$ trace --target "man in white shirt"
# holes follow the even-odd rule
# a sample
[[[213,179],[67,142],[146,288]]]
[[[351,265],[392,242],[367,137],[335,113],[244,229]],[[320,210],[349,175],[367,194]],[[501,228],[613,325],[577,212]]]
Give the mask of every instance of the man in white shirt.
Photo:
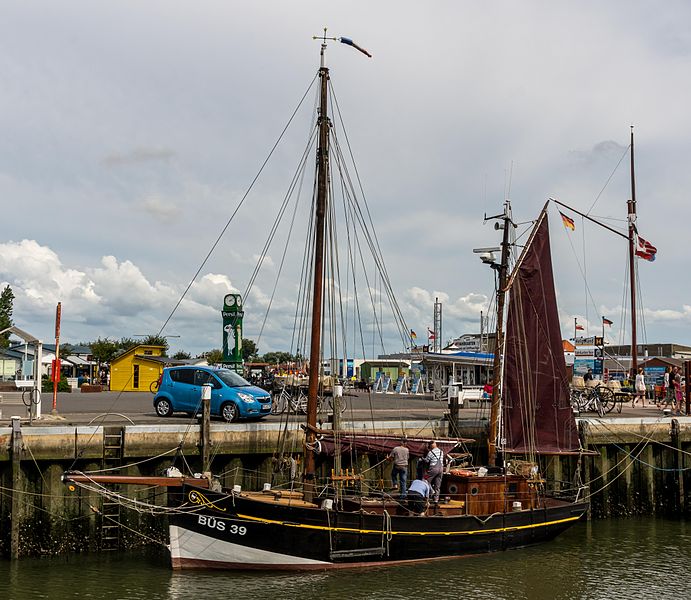
[[[429,443],[429,451],[425,458],[425,461],[428,465],[427,477],[434,493],[434,502],[438,502],[439,500],[441,484],[443,473],[443,452],[437,445],[436,440]]]

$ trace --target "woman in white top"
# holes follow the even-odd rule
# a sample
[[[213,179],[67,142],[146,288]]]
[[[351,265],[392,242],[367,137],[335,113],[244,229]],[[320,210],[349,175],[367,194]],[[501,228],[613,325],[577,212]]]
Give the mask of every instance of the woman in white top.
[[[645,381],[642,368],[639,368],[635,378],[635,395],[634,399],[632,403],[633,408],[636,404],[639,396],[642,402],[642,407],[645,407],[645,396],[646,390]]]

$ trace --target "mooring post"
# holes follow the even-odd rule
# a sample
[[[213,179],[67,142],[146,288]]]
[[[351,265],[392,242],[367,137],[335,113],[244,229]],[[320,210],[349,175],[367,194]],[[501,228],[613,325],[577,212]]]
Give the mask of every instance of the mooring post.
[[[680,430],[680,422],[676,419],[672,419],[670,432],[671,440],[671,444],[674,448],[673,469],[674,467],[674,480],[676,488],[677,496],[675,503],[675,508],[678,512],[682,512],[684,507],[684,485],[683,472],[681,468],[682,454],[682,448]]]
[[[211,414],[210,409],[211,393],[212,387],[208,384],[204,384],[201,389],[202,411],[202,419],[200,429],[200,437],[202,473],[210,472],[210,420]]]
[[[20,486],[22,478],[21,473],[21,457],[23,445],[22,441],[21,424],[21,418],[18,416],[11,416],[12,440],[11,446],[12,452],[12,475],[11,498],[11,530],[10,541],[11,559],[15,560],[19,558],[20,528],[20,508],[21,504],[20,491]]]
[[[459,387],[452,378],[448,383],[447,401],[449,409],[449,430],[448,435],[451,437],[459,437],[458,431],[459,411],[460,407],[459,400],[459,394],[462,389],[462,383]]]
[[[610,480],[610,464],[607,445],[603,444],[600,449],[601,479],[598,492],[601,494],[601,498],[603,510],[603,515],[609,517],[611,513],[609,484]]]
[[[576,481],[577,486],[580,482],[584,487],[583,493],[585,497],[589,498],[590,494],[590,484],[592,476],[591,469],[593,458],[590,456],[584,454],[580,456],[581,472],[583,478],[582,481]],[[581,446],[584,450],[588,450],[589,436],[589,423],[583,419],[578,422],[578,429]],[[592,516],[592,511],[591,504],[589,501],[585,519],[591,520]]]
[[[646,494],[646,498],[649,504],[649,512],[654,515],[657,510],[657,501],[655,495],[655,458],[652,444],[647,444],[642,453],[643,461],[644,464],[641,465],[641,472]]]
[[[633,482],[633,471],[634,465],[631,456],[631,446],[627,444],[623,451],[624,455],[622,459],[619,458],[619,452],[617,455],[617,463],[624,466],[622,466],[624,475],[625,489],[625,498],[624,502],[626,507],[627,516],[631,516],[636,508],[635,496],[639,493]],[[639,449],[637,445],[635,449]]]

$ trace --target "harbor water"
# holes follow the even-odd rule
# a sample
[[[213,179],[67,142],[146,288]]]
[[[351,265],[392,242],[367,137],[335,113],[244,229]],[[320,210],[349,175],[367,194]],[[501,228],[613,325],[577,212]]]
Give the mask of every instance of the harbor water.
[[[430,597],[435,599],[484,598],[513,600],[651,598],[656,600],[689,598],[688,583],[691,579],[691,522],[654,518],[604,520],[579,523],[553,542],[521,550],[411,565],[302,573],[221,572],[196,571],[175,572],[170,569],[165,552],[110,553],[0,562],[0,597],[7,600],[72,598],[110,600],[141,599],[152,600],[253,598],[390,599]]]

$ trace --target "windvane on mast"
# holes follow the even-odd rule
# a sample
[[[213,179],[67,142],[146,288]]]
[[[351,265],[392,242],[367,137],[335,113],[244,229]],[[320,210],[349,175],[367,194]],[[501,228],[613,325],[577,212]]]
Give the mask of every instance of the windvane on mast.
[[[321,58],[322,62],[320,66],[324,67],[324,56],[326,48],[326,44],[327,40],[339,42],[350,46],[356,49],[370,58],[372,58],[371,53],[354,42],[352,39],[344,37],[327,37],[327,29],[325,26],[323,35],[319,36],[313,36],[313,40],[321,40]]]

